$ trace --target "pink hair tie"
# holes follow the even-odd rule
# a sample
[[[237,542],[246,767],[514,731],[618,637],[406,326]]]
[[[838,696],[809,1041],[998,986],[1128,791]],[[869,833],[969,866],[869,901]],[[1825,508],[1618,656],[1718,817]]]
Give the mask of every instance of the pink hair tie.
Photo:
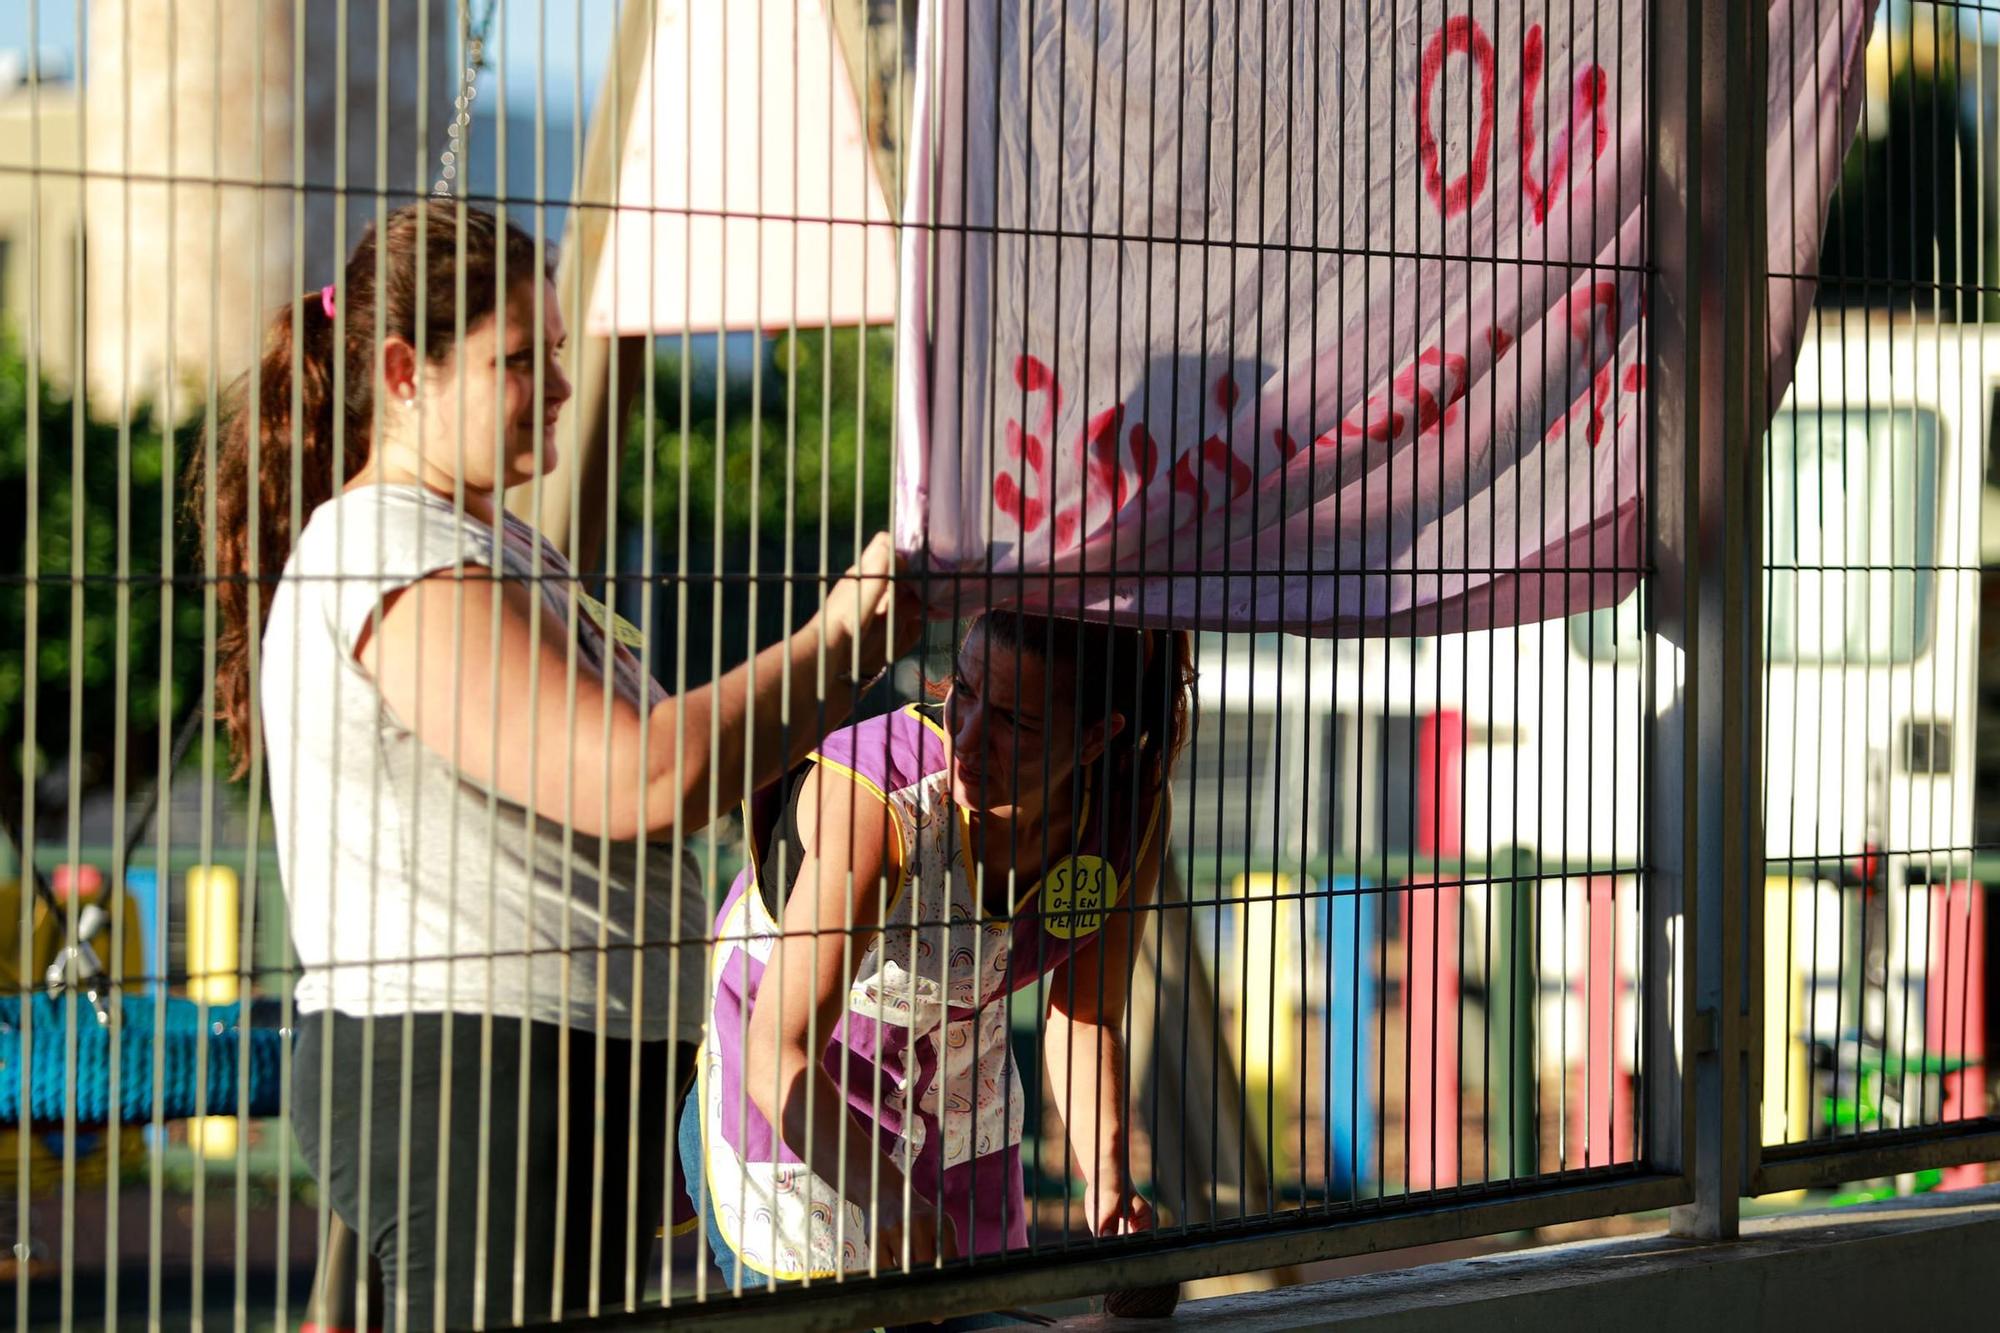
[[[336,317],[335,293],[335,286],[330,284],[323,287],[320,291],[320,301],[323,312],[330,321]]]

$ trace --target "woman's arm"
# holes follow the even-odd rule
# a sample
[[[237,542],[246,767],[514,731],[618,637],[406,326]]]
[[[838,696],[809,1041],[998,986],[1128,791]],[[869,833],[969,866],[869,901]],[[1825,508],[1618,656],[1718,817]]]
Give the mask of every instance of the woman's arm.
[[[1150,1230],[1155,1220],[1149,1203],[1133,1189],[1129,1169],[1129,1120],[1126,1082],[1127,1062],[1123,1027],[1133,970],[1148,914],[1141,910],[1156,900],[1161,857],[1171,819],[1170,800],[1163,790],[1158,825],[1135,872],[1131,895],[1112,910],[1093,944],[1073,955],[1051,975],[1043,1046],[1045,1068],[1059,1105],[1073,1154],[1086,1185],[1086,1214],[1095,1235]]]
[[[474,781],[590,835],[620,839],[696,830],[744,796],[746,782],[759,787],[805,757],[824,723],[846,717],[862,680],[900,652],[922,627],[913,599],[896,594],[891,577],[896,559],[885,535],[878,535],[810,624],[714,682],[647,709],[620,696],[597,674],[578,665],[571,713],[569,631],[531,588],[477,569],[433,575],[393,594],[355,652],[390,708],[430,748]],[[886,641],[893,602],[897,646]],[[793,722],[787,731],[781,716],[788,698]],[[711,736],[721,737],[711,763]]]
[[[800,785],[795,816],[805,851],[782,917],[782,937],[767,963],[743,1040],[746,1095],[802,1161],[867,1215],[877,1253],[886,1264],[930,1262],[939,1249],[931,1208],[915,1207],[904,1217],[906,1178],[889,1155],[885,1142],[849,1113],[838,1085],[826,1072],[818,1056],[847,1011],[849,989],[862,957],[878,934],[890,882],[901,874],[889,809],[845,777],[815,766]],[[710,1033],[709,1040],[735,1040],[738,1034]],[[947,1258],[956,1249],[946,1240]]]

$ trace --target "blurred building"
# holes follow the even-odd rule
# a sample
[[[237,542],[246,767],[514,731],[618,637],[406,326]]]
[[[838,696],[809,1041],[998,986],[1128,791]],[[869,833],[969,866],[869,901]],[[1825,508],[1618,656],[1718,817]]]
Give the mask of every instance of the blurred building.
[[[81,378],[99,415],[114,414],[121,397],[161,403],[177,419],[199,407],[211,375],[223,385],[249,365],[272,309],[289,295],[328,283],[385,189],[389,208],[429,189],[457,88],[455,9],[444,0],[387,0],[382,4],[296,6],[292,0],[218,0],[200,5],[157,0],[92,0],[85,50],[60,70],[14,55],[0,56],[0,315],[60,390]]]
[[[33,345],[28,354],[39,358],[40,373],[60,389],[70,386],[77,359],[83,250],[79,169],[82,158],[79,97],[66,69],[37,69],[24,55],[0,52],[0,323],[6,336]]]
[[[82,83],[87,117],[89,308],[86,381],[95,404],[203,391],[210,372],[224,384],[254,358],[273,305],[329,281],[383,186],[407,197],[428,188],[453,95],[452,11],[444,0],[391,0],[385,5],[294,5],[288,0],[222,0],[199,6],[167,0],[93,0]],[[163,404],[173,418],[185,415],[193,399]],[[428,45],[419,43],[420,17],[428,8]]]

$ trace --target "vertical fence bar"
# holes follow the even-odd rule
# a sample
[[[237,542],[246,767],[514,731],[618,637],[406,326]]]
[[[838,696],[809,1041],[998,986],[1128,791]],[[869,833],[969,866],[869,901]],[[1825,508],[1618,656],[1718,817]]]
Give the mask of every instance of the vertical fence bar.
[[[1712,1240],[1734,1236],[1756,1118],[1755,1002],[1757,905],[1750,889],[1761,877],[1759,678],[1760,441],[1763,415],[1763,165],[1764,11],[1744,0],[1703,0],[1693,6],[1653,5],[1655,291],[1652,329],[1661,385],[1655,408],[1656,643],[1677,642],[1686,668],[1678,706],[1656,711],[1650,845],[1657,860],[1648,934],[1649,973],[1684,985],[1678,1081],[1665,1076],[1676,1046],[1669,1006],[1656,1008],[1649,1021],[1655,1055],[1650,1151],[1690,1173],[1696,1198],[1672,1213],[1674,1234]]]
[[[81,835],[82,767],[75,757],[81,751],[83,711],[84,590],[88,556],[85,541],[87,498],[85,450],[85,412],[73,410],[71,416],[69,579],[69,660],[68,742],[72,757],[67,765],[64,867],[70,884],[65,905],[64,942],[79,942],[79,916],[84,894],[81,873]],[[61,1140],[63,1217],[60,1232],[60,1308],[62,1327],[73,1327],[74,1317],[78,1131],[75,1097],[65,1097]],[[80,1009],[73,985],[62,1008],[65,1078],[70,1088],[76,1087],[78,1020],[90,1010]],[[70,297],[80,310],[86,301],[80,237],[64,242],[75,258]],[[85,368],[82,321],[72,321],[72,374],[80,376]],[[76,126],[78,163],[86,161],[87,105],[79,101]],[[79,40],[76,60],[80,79],[88,70],[84,44]],[[24,848],[25,860],[34,862],[33,848]]]
[[[237,1069],[249,1070],[252,1033],[251,1004],[257,990],[255,935],[259,885],[263,759],[261,711],[252,707],[249,719],[246,817],[244,821],[242,892],[239,901],[238,951],[240,1007],[236,1045]],[[232,1333],[246,1333],[249,1316],[248,1276],[250,1224],[249,1177],[251,1133],[249,1078],[238,1079],[236,1119],[240,1128],[234,1185],[234,1269]],[[266,181],[265,132],[266,97],[265,64],[268,7],[259,6],[255,23],[252,83],[256,90],[252,150],[255,165],[250,193],[253,212],[252,289],[260,303],[265,297]],[[261,501],[251,505],[246,537],[248,623],[261,626],[264,589],[261,583]],[[263,320],[250,320],[243,352],[249,365],[242,411],[261,401]],[[261,496],[261,451],[249,449],[247,493]],[[251,680],[260,678],[261,634],[249,637],[247,663]],[[275,1267],[284,1268],[283,1250],[275,1255]]]
[[[30,260],[25,361],[27,379],[24,474],[27,509],[24,522],[23,642],[21,699],[23,737],[37,735],[41,551],[40,509],[42,281],[42,204],[39,16],[37,0],[28,0],[27,17],[30,68],[30,122],[28,251]],[[19,812],[7,811],[8,822],[20,830],[16,845],[20,868],[17,975],[25,981],[34,976],[34,896],[28,891],[36,870],[36,792],[30,774],[23,773]],[[32,1255],[31,1198],[31,1133],[16,1134],[16,1236],[15,1323],[18,1330],[27,1329],[29,1313],[28,1258]],[[31,1005],[22,1004],[18,1103],[25,1108],[31,1104],[31,1071],[34,1035]]]
[[[494,870],[498,856],[497,830],[500,812],[497,799],[488,798],[485,821],[486,839],[482,892],[486,934],[481,968],[480,1025],[476,1059],[479,1063],[478,1130],[471,1166],[474,1176],[472,1303],[481,1323],[491,1306],[490,1294],[500,1277],[492,1270],[493,1144],[491,1121],[496,1094],[493,1082],[494,1023],[493,1000],[499,943],[496,926]],[[508,124],[508,52],[512,44],[505,0],[500,0],[498,17],[487,33],[494,47],[493,189],[497,225],[509,225]],[[491,702],[488,727],[497,730],[502,696],[497,684],[502,666],[496,656],[490,668]],[[496,291],[508,291],[507,246],[496,247]],[[496,338],[506,338],[507,304],[501,300],[495,307]],[[497,597],[489,603],[489,632],[497,634],[502,610]],[[496,394],[504,391],[505,365],[495,365],[492,377]],[[462,188],[469,190],[470,153],[464,153],[460,178]],[[505,518],[497,510],[492,516],[495,544],[499,541]],[[495,448],[501,447],[503,426],[496,418],[492,433]]]
[[[130,380],[131,342],[129,321],[121,328],[117,364],[119,368],[118,411],[117,583],[115,591],[114,762],[111,878],[108,892],[114,905],[111,975],[140,985],[147,996],[164,983],[154,962],[160,955],[152,941],[164,918],[164,878],[156,876],[152,931],[147,933],[140,978],[133,978],[125,969],[124,919],[132,848],[127,845],[125,810],[129,761],[126,740],[130,717],[130,666],[136,665],[131,637],[132,579],[132,445],[133,405]],[[105,1184],[104,1323],[108,1333],[116,1327],[120,1305],[122,1159],[126,1130],[121,1117],[109,1129],[110,1163]],[[121,171],[129,170],[132,143],[130,22],[119,29],[119,117],[117,161]],[[114,984],[110,1031],[111,1071],[108,1104],[120,1106],[126,987]],[[117,191],[120,212],[118,272],[130,274],[130,187],[122,185]],[[83,14],[79,11],[79,47],[88,40]]]
[[[1648,1061],[1646,1154],[1655,1166],[1691,1175],[1692,1080],[1688,1078],[1690,993],[1680,968],[1697,903],[1693,886],[1697,848],[1691,818],[1699,794],[1688,758],[1693,748],[1692,716],[1698,679],[1663,670],[1659,658],[1675,661],[1693,650],[1696,627],[1691,600],[1699,553],[1697,476],[1687,444],[1700,404],[1696,293],[1699,256],[1694,173],[1701,164],[1689,129],[1699,122],[1698,31],[1688,5],[1655,0],[1648,5],[1649,83],[1648,245],[1651,270],[1649,349],[1651,383],[1648,464],[1650,590],[1642,686],[1650,697],[1644,713],[1650,731],[1645,806],[1648,891],[1643,950],[1647,975],[1659,979],[1669,1001],[1651,1006],[1645,1021]]]

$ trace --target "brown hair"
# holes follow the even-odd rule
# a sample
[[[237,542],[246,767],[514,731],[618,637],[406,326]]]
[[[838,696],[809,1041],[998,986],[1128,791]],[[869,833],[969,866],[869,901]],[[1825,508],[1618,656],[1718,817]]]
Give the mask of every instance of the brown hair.
[[[249,768],[256,683],[250,673],[250,648],[263,629],[278,582],[298,532],[316,508],[334,495],[336,477],[354,475],[369,458],[377,379],[376,329],[416,345],[421,320],[427,361],[440,364],[454,352],[460,309],[467,331],[492,315],[505,297],[501,287],[537,273],[535,243],[524,231],[477,207],[421,201],[390,212],[379,232],[372,222],[365,228],[330,296],[338,324],[319,290],[280,307],[269,326],[251,403],[249,373],[232,386],[212,478],[199,451],[184,472],[189,516],[214,548],[212,569],[221,621],[216,647],[216,707],[230,734],[238,778]],[[344,367],[340,415],[335,410],[337,351]],[[252,523],[257,535],[256,568],[250,562]],[[210,500],[215,508],[213,532],[205,527]],[[261,590],[252,623],[252,582]]]
[[[1048,664],[1063,664],[1069,670],[1056,688],[1074,692],[1077,732],[1115,713],[1126,719],[1095,764],[1089,778],[1111,819],[1127,819],[1135,794],[1142,812],[1164,788],[1188,736],[1194,672],[1191,637],[1186,631],[1157,631],[995,609],[980,616],[974,626],[983,626],[991,643],[1034,654]]]

